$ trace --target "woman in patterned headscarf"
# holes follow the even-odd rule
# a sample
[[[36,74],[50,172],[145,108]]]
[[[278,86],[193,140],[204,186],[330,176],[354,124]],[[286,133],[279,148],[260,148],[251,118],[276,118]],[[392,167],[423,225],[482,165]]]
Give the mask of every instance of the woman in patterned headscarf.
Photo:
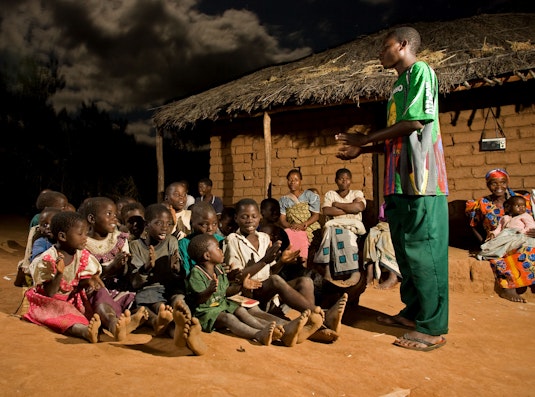
[[[491,194],[475,200],[468,200],[466,204],[466,213],[469,217],[471,227],[480,243],[484,243],[489,233],[497,227],[504,214],[504,203],[510,196],[521,195],[527,200],[527,212],[532,213],[529,192],[515,192],[509,188],[509,175],[504,169],[492,169],[485,177],[488,188]],[[519,293],[517,289],[529,286],[535,289],[535,247],[523,246],[515,250],[508,252],[504,257],[496,259],[489,259],[496,278],[496,288],[500,297],[516,302],[527,302]],[[535,230],[527,233],[531,237],[535,237]],[[483,237],[478,228],[482,226],[485,234]]]

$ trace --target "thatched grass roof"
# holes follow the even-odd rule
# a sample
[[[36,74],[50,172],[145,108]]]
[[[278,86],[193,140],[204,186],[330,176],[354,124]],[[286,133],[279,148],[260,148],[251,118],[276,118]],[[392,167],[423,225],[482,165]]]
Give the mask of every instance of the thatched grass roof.
[[[388,96],[395,77],[395,71],[383,69],[378,59],[378,53],[386,31],[380,31],[332,49],[286,64],[268,67],[223,85],[158,108],[155,112],[153,118],[158,128],[176,132],[192,128],[198,121],[260,114],[264,111],[299,106],[322,106],[382,99]],[[495,14],[478,16],[446,22],[419,23],[411,25],[421,33],[422,41],[419,58],[428,62],[435,70],[438,75],[441,93],[447,93],[461,86],[468,86],[477,81],[489,84],[503,83],[500,77],[513,75],[521,79],[535,78],[535,14]]]

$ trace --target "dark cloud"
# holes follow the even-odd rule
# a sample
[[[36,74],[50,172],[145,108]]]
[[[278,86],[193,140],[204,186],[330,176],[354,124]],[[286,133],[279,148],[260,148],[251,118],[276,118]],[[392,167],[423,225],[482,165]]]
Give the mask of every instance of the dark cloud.
[[[174,98],[181,98],[225,82],[265,66],[295,60],[308,54],[332,47],[397,23],[445,19],[487,12],[522,11],[534,6],[519,0],[495,0],[481,1],[439,0],[432,2],[381,0],[344,1],[340,0],[280,0],[258,1],[230,0],[47,0],[2,1],[0,11],[0,52],[40,58],[53,53],[58,57],[61,73],[66,79],[66,88],[58,92],[53,99],[56,108],[74,110],[83,102],[95,102],[102,109],[112,112],[132,112],[160,105]],[[149,113],[145,121],[139,120],[129,129],[133,133],[148,129]]]
[[[269,33],[254,13],[246,10],[226,10],[218,15],[207,15],[198,10],[196,1],[129,1],[125,0],[105,1],[43,1],[34,0],[20,3],[18,7],[2,9],[2,36],[0,43],[1,47],[36,55],[54,52],[58,58],[68,86],[56,96],[55,102],[58,107],[74,108],[82,101],[95,101],[105,109],[121,109],[126,111],[140,107],[148,107],[162,103],[170,98],[184,96],[236,77],[269,64],[293,60],[309,53],[310,48],[284,49]]]

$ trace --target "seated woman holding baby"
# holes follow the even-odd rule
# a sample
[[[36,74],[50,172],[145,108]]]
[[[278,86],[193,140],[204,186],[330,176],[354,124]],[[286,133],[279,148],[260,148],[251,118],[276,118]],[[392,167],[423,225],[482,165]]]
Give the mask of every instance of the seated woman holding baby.
[[[509,188],[509,175],[504,169],[495,169],[488,172],[485,178],[487,186],[491,194],[475,200],[468,200],[466,204],[466,213],[469,217],[471,227],[478,241],[482,244],[496,237],[494,231],[498,228],[503,217],[510,214],[505,214],[505,203],[508,198],[514,196],[522,196],[525,200],[526,212],[533,216],[529,192],[514,191]],[[530,287],[533,292],[535,288],[535,245],[524,243],[517,246],[511,246],[499,257],[485,257],[490,261],[491,267],[495,275],[496,285],[496,292],[503,298],[515,302],[525,303],[526,299],[520,295]],[[524,234],[529,237],[535,237],[535,229],[528,229]]]

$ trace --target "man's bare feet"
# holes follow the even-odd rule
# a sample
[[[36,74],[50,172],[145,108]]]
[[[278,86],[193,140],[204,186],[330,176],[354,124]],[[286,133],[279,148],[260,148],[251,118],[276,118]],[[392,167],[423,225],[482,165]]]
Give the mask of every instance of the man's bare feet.
[[[323,311],[320,306],[318,310],[320,311],[316,310],[310,314],[306,323],[298,335],[297,342],[298,344],[303,342],[320,329],[323,324],[324,318]]]
[[[379,315],[376,319],[377,322],[383,325],[399,327],[402,327],[410,329],[414,329],[416,325],[414,321],[410,320],[399,315],[390,316],[388,315]]]
[[[208,349],[201,336],[202,332],[202,328],[199,321],[196,317],[192,317],[190,324],[185,327],[185,333],[187,346],[195,355],[199,356],[205,354]]]
[[[83,336],[91,343],[97,343],[98,341],[98,335],[101,324],[100,316],[96,313],[95,313],[92,318],[91,318],[87,327],[87,333]]]
[[[127,318],[127,330],[126,328],[127,335],[135,330],[149,318],[149,314],[147,309],[142,306],[132,315],[128,309],[124,313]]]
[[[301,313],[298,317],[284,325],[285,332],[281,339],[281,340],[285,346],[290,347],[294,346],[297,342],[300,333],[307,322],[311,313],[312,312],[308,309]]]
[[[118,317],[113,331],[114,339],[117,341],[122,341],[126,339],[128,322],[130,321],[129,316],[130,318],[130,313],[128,310],[128,317],[123,313]]]
[[[398,282],[398,278],[396,274],[394,272],[390,271],[389,273],[389,277],[387,279],[375,286],[376,289],[385,290],[393,288]]]
[[[316,342],[326,343],[330,343],[334,342],[338,339],[339,335],[335,331],[328,328],[322,327],[309,337],[309,340]]]
[[[344,293],[340,298],[325,314],[325,318],[324,323],[326,327],[335,331],[338,335],[340,332],[342,323],[341,323],[344,311],[347,303],[348,297],[347,293]]]
[[[173,312],[173,317],[175,324],[174,338],[174,342],[177,347],[186,347],[187,343],[187,336],[185,330],[187,324],[188,330],[191,322],[191,313],[189,307],[181,300],[177,300]]]
[[[274,321],[267,325],[261,330],[258,331],[255,336],[255,339],[262,344],[267,346],[271,344],[273,337],[273,332],[276,326],[276,322]]]
[[[153,324],[155,335],[161,335],[165,332],[171,321],[173,321],[173,310],[170,305],[165,305],[162,303],[159,308],[157,316]]]

